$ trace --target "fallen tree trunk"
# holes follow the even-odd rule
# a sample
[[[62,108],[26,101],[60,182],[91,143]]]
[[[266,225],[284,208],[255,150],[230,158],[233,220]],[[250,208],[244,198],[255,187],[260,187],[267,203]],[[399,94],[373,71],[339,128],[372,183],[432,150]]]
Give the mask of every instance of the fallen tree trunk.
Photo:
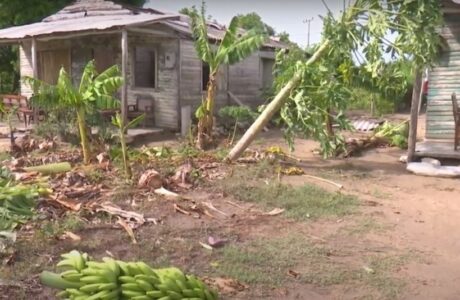
[[[302,70],[298,70],[290,80],[280,91],[272,101],[267,106],[264,110],[229,153],[226,158],[227,161],[233,161],[239,158],[244,151],[251,143],[257,135],[268,123],[276,112],[284,105],[292,91],[301,83],[303,74]],[[317,61],[323,54],[326,49],[328,49],[330,43],[327,39],[317,50],[311,58],[306,62],[305,67],[307,67]]]

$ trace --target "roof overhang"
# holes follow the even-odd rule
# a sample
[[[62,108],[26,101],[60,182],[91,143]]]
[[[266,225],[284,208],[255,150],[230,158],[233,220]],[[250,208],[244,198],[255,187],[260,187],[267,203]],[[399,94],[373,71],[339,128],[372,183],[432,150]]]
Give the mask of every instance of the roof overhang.
[[[90,16],[82,18],[33,23],[33,24],[12,27],[0,30],[0,44],[10,44],[33,38],[51,38],[54,36],[58,38],[64,36],[75,34],[95,34],[108,31],[112,31],[132,27],[136,27],[149,25],[161,22],[167,20],[175,20],[180,17],[177,15],[163,15],[141,14],[135,15],[118,15]]]

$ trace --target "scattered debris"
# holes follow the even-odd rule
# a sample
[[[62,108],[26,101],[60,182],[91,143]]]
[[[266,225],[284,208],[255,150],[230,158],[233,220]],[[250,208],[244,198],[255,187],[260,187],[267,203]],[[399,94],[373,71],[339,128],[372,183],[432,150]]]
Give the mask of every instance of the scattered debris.
[[[229,217],[229,215],[224,212],[221,211],[215,207],[212,203],[208,202],[202,202],[203,205],[216,212],[226,217]]]
[[[208,243],[211,247],[216,248],[218,248],[223,246],[229,241],[226,239],[221,239],[215,238],[211,236],[209,236],[208,239]]]
[[[369,274],[374,274],[375,272],[375,270],[367,266],[363,266],[364,271]]]
[[[271,211],[267,213],[262,214],[264,215],[269,216],[274,216],[282,214],[285,210],[286,209],[276,208]]]
[[[164,196],[167,198],[175,199],[179,199],[182,197],[178,194],[168,190],[163,187],[157,189],[156,190],[155,188],[154,193],[159,195]]]
[[[399,158],[399,162],[403,163],[407,163],[408,160],[408,156],[407,155],[403,155]]]
[[[184,209],[177,204],[174,204],[174,207],[175,211],[179,212],[186,215],[190,215],[192,214],[188,211]]]
[[[160,173],[153,169],[152,169],[145,171],[140,177],[138,183],[138,187],[143,188],[149,188],[158,189],[162,187],[163,185],[163,180],[160,174]]]
[[[203,281],[209,285],[215,287],[221,294],[228,295],[233,295],[239,292],[245,291],[248,287],[248,286],[241,283],[234,279],[228,278],[222,278],[218,277],[220,278],[203,278]]]
[[[371,119],[367,119],[361,118],[360,119],[356,119],[352,121],[351,120],[351,125],[358,131],[368,132],[374,130],[385,122],[384,120]]]
[[[213,247],[205,243],[199,242],[200,245],[204,248],[211,251],[213,250]]]
[[[139,226],[143,225],[146,221],[143,215],[135,212],[130,211],[126,211],[117,206],[112,203],[108,202],[106,202],[101,204],[93,203],[95,204],[89,206],[89,208],[91,208],[98,212],[101,211],[109,213],[111,215],[118,216],[128,221],[128,222],[133,221],[136,223],[136,227]]]
[[[176,171],[174,176],[171,179],[174,183],[175,184],[180,187],[185,189],[189,189],[193,186],[191,183],[190,176],[193,170],[193,166],[189,160],[188,162],[178,167]]]
[[[70,239],[74,241],[80,241],[81,239],[81,237],[80,236],[69,231],[66,231],[60,238],[64,240],[66,239]]]
[[[99,154],[96,157],[96,158],[99,164],[101,164],[105,163],[109,161],[109,155],[105,152],[103,152]]]
[[[130,237],[133,244],[137,244],[137,241],[135,237],[134,233],[132,229],[127,222],[120,217],[118,217],[118,219],[117,224],[121,225],[126,231]]]
[[[291,176],[296,176],[305,174],[304,170],[298,167],[293,166],[293,167],[284,168],[280,169],[280,173],[284,175]]]
[[[300,277],[300,273],[297,272],[293,270],[288,270],[287,274],[292,277],[296,279]]]

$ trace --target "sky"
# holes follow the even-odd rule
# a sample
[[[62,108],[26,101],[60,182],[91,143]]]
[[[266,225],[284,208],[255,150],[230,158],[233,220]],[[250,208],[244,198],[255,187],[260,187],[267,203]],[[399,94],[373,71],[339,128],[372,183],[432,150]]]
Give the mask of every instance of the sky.
[[[244,14],[252,12],[259,14],[264,22],[273,27],[278,32],[287,31],[290,35],[291,40],[303,46],[307,46],[308,27],[304,20],[314,18],[311,22],[310,37],[310,43],[319,42],[321,37],[322,22],[318,16],[327,14],[327,9],[324,5],[321,0],[218,0],[207,0],[207,14],[212,15],[219,23],[228,24],[232,17],[238,14]],[[195,4],[199,9],[202,0],[147,0],[146,7],[150,7],[169,12],[175,12],[184,7],[190,7]],[[344,0],[324,0],[331,11],[338,13],[343,7]]]

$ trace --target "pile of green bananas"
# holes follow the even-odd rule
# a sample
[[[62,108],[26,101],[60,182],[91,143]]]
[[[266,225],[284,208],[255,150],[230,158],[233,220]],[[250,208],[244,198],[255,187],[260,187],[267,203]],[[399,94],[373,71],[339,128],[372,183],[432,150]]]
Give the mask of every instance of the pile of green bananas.
[[[14,176],[4,167],[0,169],[0,231],[11,230],[15,229],[19,225],[27,222],[34,214],[34,209],[37,204],[37,199],[41,196],[46,196],[52,192],[47,187],[47,183],[43,181],[33,185],[23,185],[14,180]]]
[[[115,260],[111,258],[103,258],[102,262],[89,261],[88,254],[75,251],[62,255],[63,260],[56,265],[66,270],[59,274],[44,271],[40,276],[42,284],[62,290],[57,294],[58,298],[76,300],[122,299],[131,300],[177,300],[181,299],[196,300],[213,300],[218,299],[217,293],[205,286],[202,281],[191,275],[185,275],[181,270],[174,268],[153,269],[143,262],[126,262]]]

